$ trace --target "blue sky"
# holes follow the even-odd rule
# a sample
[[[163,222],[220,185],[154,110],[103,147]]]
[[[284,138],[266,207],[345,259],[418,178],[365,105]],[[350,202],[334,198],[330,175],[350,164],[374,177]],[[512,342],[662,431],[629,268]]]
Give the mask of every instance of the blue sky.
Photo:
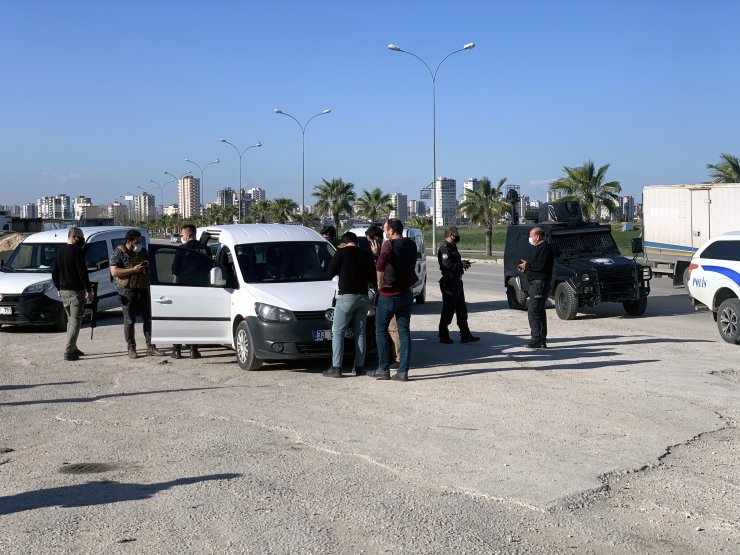
[[[238,157],[232,148],[219,142],[222,136],[243,148],[260,140],[264,146],[244,154],[243,185],[265,187],[269,198],[288,195],[301,202],[301,132],[296,122],[272,112],[277,106],[302,121],[328,107],[333,113],[314,119],[306,130],[306,199],[315,183],[337,176],[354,183],[358,191],[376,187],[418,198],[418,189],[432,180],[431,78],[422,64],[408,55],[387,50],[391,42],[424,58],[433,68],[445,55],[472,40],[477,48],[452,56],[440,69],[437,82],[437,174],[457,179],[459,190],[467,177],[507,177],[533,198],[544,198],[547,182],[562,175],[562,165],[576,166],[588,160],[611,165],[607,178],[622,182],[624,193],[639,196],[643,185],[707,181],[706,163],[718,161],[720,152],[740,153],[740,74],[738,70],[740,3],[732,1],[395,1],[152,1],[102,2],[16,0],[4,4],[0,50],[3,54],[0,94],[0,204],[21,204],[52,193],[87,194],[98,204],[165,180],[164,170],[179,175],[198,168],[183,161],[187,156],[202,165],[219,157],[222,162],[205,170],[206,201],[214,200],[216,188],[239,185]],[[177,200],[172,183],[164,189],[166,204]]]

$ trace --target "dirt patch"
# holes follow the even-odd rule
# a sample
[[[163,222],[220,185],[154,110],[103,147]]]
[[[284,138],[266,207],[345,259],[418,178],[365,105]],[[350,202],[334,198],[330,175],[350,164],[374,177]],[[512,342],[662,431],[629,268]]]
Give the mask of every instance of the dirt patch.
[[[30,235],[30,233],[18,233],[15,232],[11,233],[7,233],[0,236],[0,260],[7,261],[10,255],[19,243],[21,243],[24,239]]]

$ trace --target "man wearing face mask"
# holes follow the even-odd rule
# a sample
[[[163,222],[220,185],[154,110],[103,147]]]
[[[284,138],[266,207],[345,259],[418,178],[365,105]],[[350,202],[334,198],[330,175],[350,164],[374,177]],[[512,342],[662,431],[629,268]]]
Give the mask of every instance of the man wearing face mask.
[[[150,284],[148,266],[148,252],[143,247],[141,233],[135,229],[131,229],[126,234],[124,244],[116,248],[110,258],[110,267],[111,275],[115,278],[124,318],[124,335],[128,349],[128,357],[132,359],[138,358],[134,333],[136,317],[140,314],[143,322],[143,330],[147,346],[146,354],[150,356],[164,356],[151,341],[151,305],[149,288]]]
[[[521,259],[517,267],[520,272],[525,273],[528,284],[528,317],[531,330],[531,339],[525,346],[534,349],[547,348],[546,339],[547,335],[546,306],[554,261],[554,254],[552,246],[545,239],[545,233],[541,227],[533,227],[529,233],[529,242],[534,248],[532,254],[528,260]]]
[[[59,248],[52,271],[52,280],[62,301],[67,320],[67,337],[64,355],[64,361],[76,361],[85,354],[78,349],[76,344],[84,314],[85,302],[92,299],[92,285],[89,279],[87,267],[83,251],[85,240],[82,230],[76,227],[69,228],[67,243]]]
[[[440,343],[447,344],[455,343],[449,335],[449,326],[452,321],[453,314],[455,314],[458,327],[460,331],[461,343],[471,343],[479,341],[481,337],[473,336],[468,325],[468,314],[465,300],[463,283],[461,278],[464,272],[469,269],[472,263],[468,260],[462,260],[456,245],[460,240],[460,235],[457,227],[451,226],[445,230],[445,241],[438,250],[438,260],[442,276],[440,280],[440,286],[443,302],[439,325],[439,337]]]

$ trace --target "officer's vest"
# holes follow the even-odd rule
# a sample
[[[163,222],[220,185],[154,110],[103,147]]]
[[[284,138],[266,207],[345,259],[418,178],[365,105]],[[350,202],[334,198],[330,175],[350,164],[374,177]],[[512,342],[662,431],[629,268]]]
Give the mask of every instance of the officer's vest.
[[[139,289],[148,288],[150,284],[149,275],[147,271],[140,273],[134,273],[124,277],[116,277],[116,282],[118,286],[135,289]],[[143,250],[139,254],[127,250],[124,245],[116,247],[120,252],[126,254],[128,263],[124,266],[128,269],[133,267],[143,262],[148,259],[143,254]]]

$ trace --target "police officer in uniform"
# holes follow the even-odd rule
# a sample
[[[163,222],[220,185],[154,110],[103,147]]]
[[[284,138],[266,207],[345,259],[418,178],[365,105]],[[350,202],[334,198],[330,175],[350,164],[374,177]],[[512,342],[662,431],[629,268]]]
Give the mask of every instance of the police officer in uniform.
[[[448,327],[452,321],[453,314],[455,314],[461,338],[461,343],[470,343],[479,341],[480,337],[472,336],[468,324],[468,314],[465,300],[463,283],[461,278],[464,272],[471,267],[472,262],[468,260],[462,260],[457,247],[460,237],[458,227],[450,226],[445,231],[445,241],[438,250],[438,260],[442,276],[440,280],[440,286],[443,302],[439,325],[439,338],[441,343],[450,345],[454,342],[450,336]]]
[[[546,306],[554,262],[554,252],[552,247],[545,239],[544,230],[540,227],[533,227],[529,233],[529,242],[534,248],[532,254],[527,260],[521,259],[517,269],[526,275],[528,284],[528,318],[531,330],[531,339],[525,347],[536,349],[548,347],[546,341],[547,335]]]

